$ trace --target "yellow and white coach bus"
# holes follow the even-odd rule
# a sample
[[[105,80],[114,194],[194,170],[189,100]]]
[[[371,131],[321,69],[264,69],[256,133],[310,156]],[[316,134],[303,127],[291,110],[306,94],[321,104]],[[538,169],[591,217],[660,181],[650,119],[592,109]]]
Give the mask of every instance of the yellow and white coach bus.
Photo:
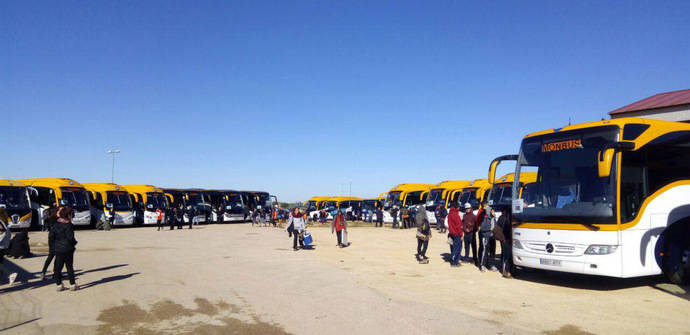
[[[47,219],[46,212],[51,206],[64,205],[71,206],[74,211],[74,216],[71,222],[75,225],[88,226],[91,222],[90,206],[87,192],[81,184],[69,178],[35,178],[17,180],[37,190],[37,195],[31,198],[31,203],[32,209],[36,210],[39,216],[39,224],[43,226],[46,219]]]
[[[103,213],[108,220],[110,217],[109,208],[111,205],[115,214],[115,218],[112,224],[117,226],[128,225],[133,225],[134,221],[134,212],[132,204],[129,194],[126,190],[119,185],[111,183],[85,183],[82,184],[90,195],[91,211],[92,222],[95,222]]]
[[[30,228],[32,221],[32,209],[30,204],[29,189],[24,183],[5,179],[0,179],[0,206],[3,206],[9,218],[8,224],[9,228]]]
[[[516,177],[523,171],[537,171],[536,185],[530,190],[533,203],[526,203],[517,197],[521,178],[515,178],[513,186],[513,257],[516,265],[531,268],[616,277],[631,277],[664,274],[675,283],[687,282],[690,277],[690,124],[684,123],[632,118],[619,118],[575,125],[528,134],[522,141],[516,167]],[[491,180],[496,167],[492,165],[489,175]]]
[[[152,185],[140,184],[129,184],[122,186],[128,191],[133,202],[134,208],[136,215],[137,224],[149,225],[157,223],[158,213],[155,211],[160,208],[163,212],[163,222],[165,222],[165,213],[169,206],[168,198],[162,189]]]

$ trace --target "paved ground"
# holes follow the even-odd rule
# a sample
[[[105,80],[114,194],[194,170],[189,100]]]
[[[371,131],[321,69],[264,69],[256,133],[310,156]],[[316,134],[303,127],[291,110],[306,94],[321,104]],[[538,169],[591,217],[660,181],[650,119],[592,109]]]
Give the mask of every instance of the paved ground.
[[[623,280],[538,272],[525,274],[519,279],[505,280],[496,272],[481,273],[471,265],[451,269],[439,255],[449,250],[444,238],[435,235],[430,246],[431,264],[417,265],[413,256],[416,245],[413,230],[393,230],[389,228],[354,227],[350,229],[351,247],[338,249],[330,229],[315,227],[311,229],[317,245],[314,250],[293,251],[285,231],[278,229],[237,224],[202,226],[192,230],[158,231],[153,228],[120,229],[108,232],[79,231],[75,265],[82,291],[57,293],[52,281],[40,281],[34,276],[40,269],[45,257],[11,261],[20,272],[20,285],[0,287],[0,328],[9,334],[185,334],[350,334],[354,333],[399,334],[504,334],[527,333],[565,334],[610,334],[689,333],[690,295],[687,288],[666,284],[659,277]],[[44,255],[46,233],[31,233],[33,252]]]

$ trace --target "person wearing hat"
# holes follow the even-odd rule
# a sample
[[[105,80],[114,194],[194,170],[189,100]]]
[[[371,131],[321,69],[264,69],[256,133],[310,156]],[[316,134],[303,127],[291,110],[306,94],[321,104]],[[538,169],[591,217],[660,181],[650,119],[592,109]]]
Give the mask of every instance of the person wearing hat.
[[[473,209],[470,203],[465,203],[464,207],[465,209],[465,215],[463,216],[462,223],[464,235],[465,258],[469,260],[469,254],[470,246],[472,249],[472,258],[474,263],[478,266],[477,252],[477,248],[475,234],[477,230],[477,218],[473,213]]]
[[[462,221],[459,214],[459,206],[457,202],[453,202],[450,209],[448,216],[448,222],[449,236],[453,243],[451,247],[451,255],[450,260],[451,266],[456,267],[461,265],[459,263],[462,245],[462,241],[463,231]]]

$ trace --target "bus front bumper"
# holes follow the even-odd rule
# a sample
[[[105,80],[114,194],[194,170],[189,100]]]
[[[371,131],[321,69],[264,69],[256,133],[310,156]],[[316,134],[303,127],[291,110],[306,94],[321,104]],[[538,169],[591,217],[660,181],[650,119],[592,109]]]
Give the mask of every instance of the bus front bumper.
[[[622,277],[621,260],[621,252],[620,247],[613,253],[605,255],[593,255],[585,254],[570,256],[561,256],[557,255],[536,253],[523,249],[512,247],[514,265],[530,268],[554,271],[614,277]]]
[[[82,212],[76,211],[74,212],[74,216],[72,219],[72,224],[75,225],[85,226],[91,224],[91,215],[90,210],[85,210],[87,211],[80,211]]]

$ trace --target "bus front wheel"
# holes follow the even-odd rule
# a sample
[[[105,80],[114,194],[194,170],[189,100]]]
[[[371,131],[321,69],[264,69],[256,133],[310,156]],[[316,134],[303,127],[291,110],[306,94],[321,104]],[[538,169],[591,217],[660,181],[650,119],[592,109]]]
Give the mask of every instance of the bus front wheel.
[[[687,242],[677,240],[668,242],[666,245],[663,256],[663,265],[664,273],[669,280],[675,284],[682,285],[690,282],[690,249],[688,246]]]

